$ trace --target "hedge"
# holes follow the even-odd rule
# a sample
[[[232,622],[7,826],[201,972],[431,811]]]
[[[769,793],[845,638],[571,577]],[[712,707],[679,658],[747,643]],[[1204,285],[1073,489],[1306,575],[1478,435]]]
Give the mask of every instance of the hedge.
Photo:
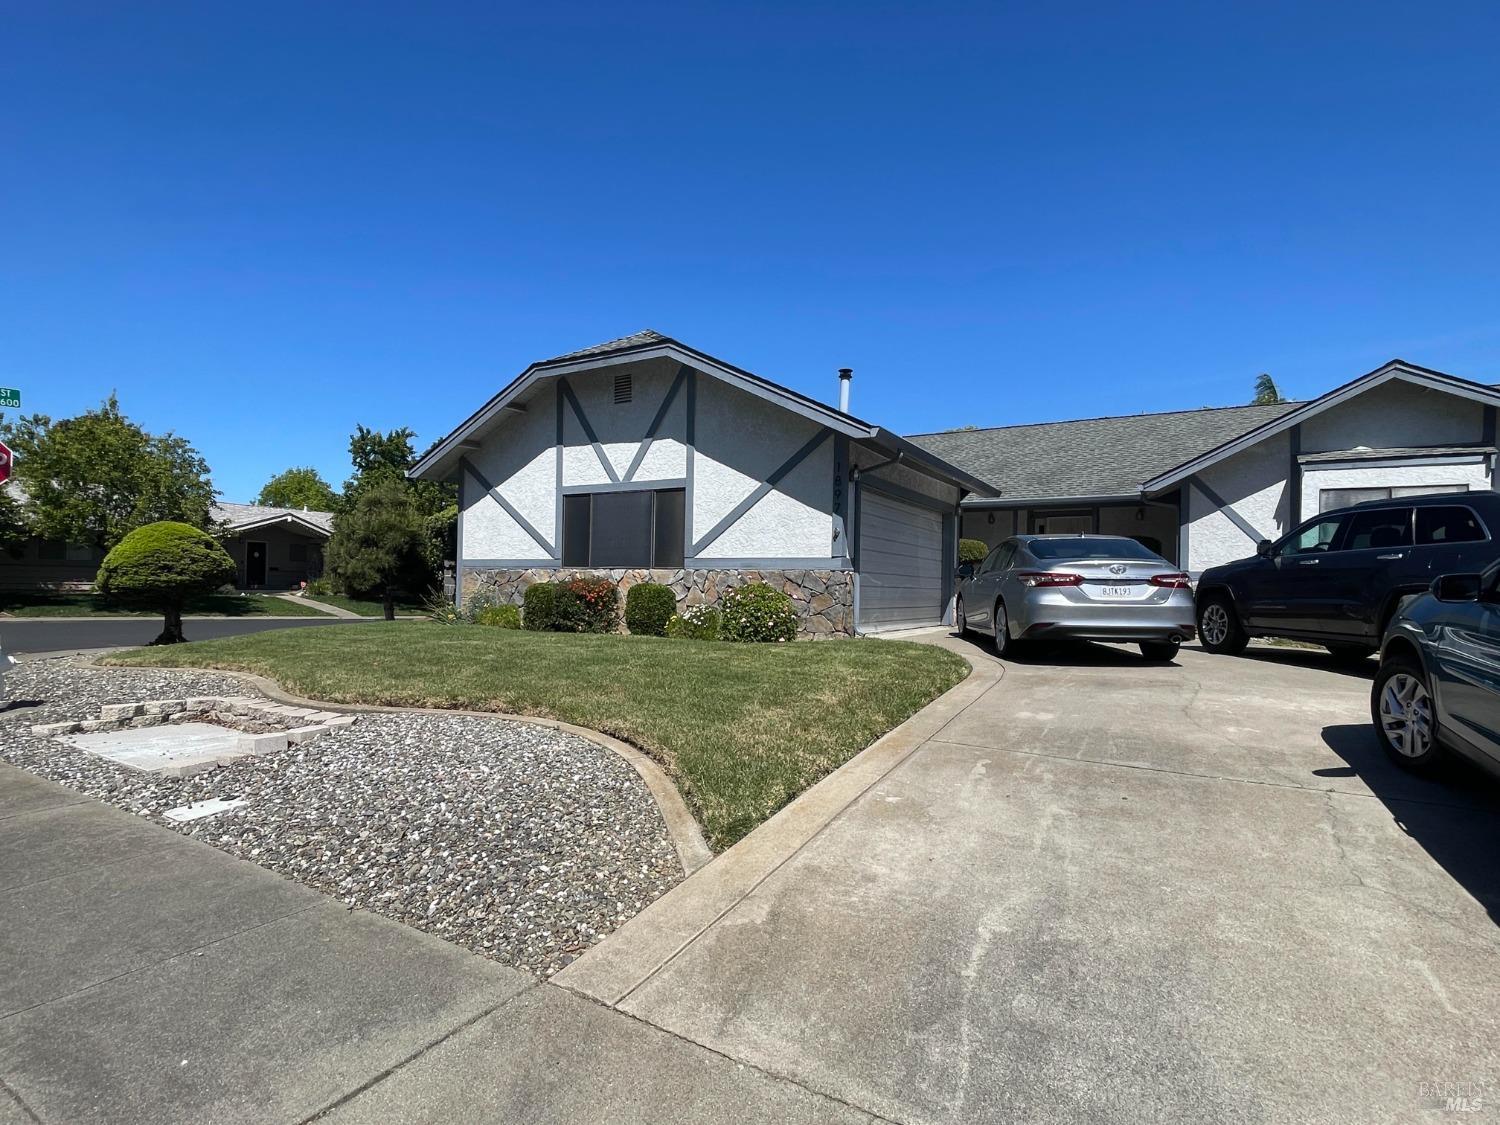
[[[676,597],[671,588],[665,585],[650,582],[633,585],[626,594],[625,617],[626,626],[631,634],[651,636],[664,636],[669,619],[674,615],[676,608]]]

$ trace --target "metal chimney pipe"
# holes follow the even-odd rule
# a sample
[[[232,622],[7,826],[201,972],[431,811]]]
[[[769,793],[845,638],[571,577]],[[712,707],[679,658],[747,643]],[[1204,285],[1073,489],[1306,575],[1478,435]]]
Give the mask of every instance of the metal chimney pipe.
[[[842,413],[848,413],[849,409],[850,388],[853,372],[851,368],[840,368],[838,374],[840,382],[839,408]]]

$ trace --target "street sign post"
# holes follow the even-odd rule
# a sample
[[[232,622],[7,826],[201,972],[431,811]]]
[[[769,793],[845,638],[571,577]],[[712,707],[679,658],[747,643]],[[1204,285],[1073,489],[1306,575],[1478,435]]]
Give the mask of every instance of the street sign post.
[[[21,391],[17,388],[10,388],[0,387],[0,408],[17,409],[21,408]]]
[[[12,462],[12,452],[8,446],[0,441],[0,484],[7,482],[11,476]]]

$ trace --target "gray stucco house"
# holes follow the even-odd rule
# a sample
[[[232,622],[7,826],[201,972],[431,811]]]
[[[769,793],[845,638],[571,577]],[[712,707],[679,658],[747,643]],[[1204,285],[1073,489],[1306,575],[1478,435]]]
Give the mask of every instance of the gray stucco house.
[[[1274,539],[1319,512],[1364,500],[1409,494],[1495,488],[1497,388],[1395,359],[1311,401],[1158,413],[917,435],[911,441],[994,484],[999,494],[963,501],[962,534],[992,545],[1017,532],[1096,532],[1136,537],[1195,575],[1213,565],[1250,555],[1261,538]]]
[[[713,603],[728,587],[763,579],[792,594],[804,634],[838,635],[939,623],[950,614],[960,501],[972,493],[991,491],[983,480],[899,436],[652,331],[646,331],[531,365],[435,446],[410,472],[414,478],[457,481],[459,492],[457,589],[460,600],[485,587],[514,602],[531,582],[576,572],[607,573],[624,587],[648,579],[673,586],[682,604]]]

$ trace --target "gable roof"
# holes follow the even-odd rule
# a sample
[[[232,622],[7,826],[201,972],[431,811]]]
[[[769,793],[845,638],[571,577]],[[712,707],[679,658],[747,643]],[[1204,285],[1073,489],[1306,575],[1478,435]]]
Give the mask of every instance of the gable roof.
[[[1141,482],[1298,408],[1297,403],[1271,405],[1223,407],[911,435],[908,440],[995,484],[1008,503],[1024,500],[1100,499],[1140,496]]]
[[[225,502],[215,504],[210,511],[210,518],[230,532],[237,534],[279,523],[286,523],[294,529],[326,538],[332,534],[333,513]]]
[[[1269,420],[1244,433],[1227,439],[1209,449],[1143,481],[1142,492],[1157,492],[1171,487],[1197,472],[1371,389],[1394,380],[1449,393],[1488,405],[1500,405],[1500,391],[1494,387],[1412,364],[1400,359],[1392,359],[1385,364],[1313,400],[1298,404],[1280,416]]]
[[[464,443],[508,409],[518,409],[514,401],[539,380],[602,367],[657,358],[667,358],[808,418],[833,430],[879,449],[968,492],[989,494],[995,490],[988,482],[884,428],[862,420],[649,329],[533,364],[444,438],[435,444],[407,474],[414,479],[442,479],[452,472]]]

